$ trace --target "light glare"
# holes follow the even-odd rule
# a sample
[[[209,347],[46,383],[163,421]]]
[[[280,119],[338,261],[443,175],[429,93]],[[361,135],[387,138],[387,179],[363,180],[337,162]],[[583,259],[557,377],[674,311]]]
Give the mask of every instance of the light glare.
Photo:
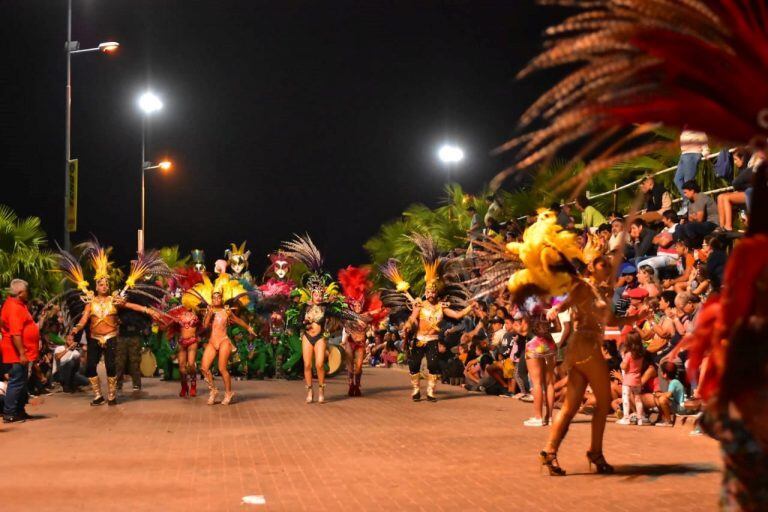
[[[158,165],[161,170],[166,171],[170,170],[172,167],[172,162],[165,160],[166,161],[161,161]]]
[[[98,45],[99,50],[105,53],[111,53],[117,50],[119,46],[118,42],[111,41],[109,42],[105,42]]]
[[[145,92],[139,99],[138,105],[145,114],[150,114],[157,111],[161,110],[163,108],[163,104],[157,96],[150,92]]]
[[[460,147],[453,145],[449,144],[445,144],[440,147],[438,152],[438,156],[441,161],[445,163],[456,163],[462,161],[464,157],[464,151]]]

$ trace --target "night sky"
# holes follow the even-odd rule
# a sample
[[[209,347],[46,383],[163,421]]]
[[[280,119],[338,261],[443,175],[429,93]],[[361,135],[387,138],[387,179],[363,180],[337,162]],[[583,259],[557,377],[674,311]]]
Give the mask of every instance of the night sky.
[[[185,253],[194,248],[205,249],[210,269],[230,242],[249,241],[252,272],[259,275],[267,264],[266,255],[294,232],[309,232],[325,256],[329,269],[368,262],[362,245],[383,222],[394,219],[412,202],[436,205],[447,177],[434,152],[443,140],[458,141],[468,154],[452,178],[473,193],[503,168],[508,157],[490,157],[490,151],[513,134],[518,115],[552,82],[546,76],[515,82],[515,74],[541,47],[541,32],[561,13],[528,0],[478,1],[310,1],[74,0],[73,38],[87,48],[112,39],[122,43],[116,55],[88,54],[73,56],[73,157],[80,160],[79,225],[72,242],[82,241],[90,232],[114,248],[121,264],[134,255],[140,219],[140,114],[135,100],[147,88],[161,97],[166,107],[151,119],[149,160],[170,157],[176,165],[172,173],[148,175],[147,248],[179,244]],[[1,0],[3,55],[0,77],[0,167],[3,177],[0,200],[22,215],[39,215],[50,240],[61,240],[63,200],[66,0]]]

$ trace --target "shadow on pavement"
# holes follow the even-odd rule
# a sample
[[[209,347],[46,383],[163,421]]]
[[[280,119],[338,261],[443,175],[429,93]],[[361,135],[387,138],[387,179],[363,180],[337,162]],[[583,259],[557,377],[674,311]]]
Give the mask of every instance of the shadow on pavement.
[[[599,475],[608,477],[627,477],[632,480],[642,477],[648,477],[655,478],[672,475],[695,476],[701,474],[713,473],[720,472],[720,468],[712,464],[703,463],[699,464],[637,464],[616,466],[614,475]],[[569,472],[567,476],[589,476],[593,475],[598,476],[595,472]]]

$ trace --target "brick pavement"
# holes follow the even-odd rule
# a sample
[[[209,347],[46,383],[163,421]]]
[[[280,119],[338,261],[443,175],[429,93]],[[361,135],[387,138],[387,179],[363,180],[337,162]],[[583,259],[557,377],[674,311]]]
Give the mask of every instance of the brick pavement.
[[[561,462],[570,475],[562,479],[542,475],[535,459],[548,430],[522,427],[522,420],[530,415],[530,405],[513,400],[467,393],[462,389],[441,385],[438,404],[409,402],[407,376],[399,370],[366,369],[363,398],[347,399],[343,377],[332,379],[328,385],[329,404],[303,404],[304,386],[296,381],[235,381],[239,402],[230,406],[206,406],[204,396],[189,400],[177,398],[178,384],[146,379],[143,399],[124,399],[118,407],[89,408],[87,395],[52,395],[30,411],[46,417],[18,425],[0,425],[0,448],[4,467],[0,472],[0,511],[121,510],[203,511],[256,510],[553,510],[628,511],[662,507],[680,510],[715,510],[720,474],[717,446],[710,438],[688,436],[689,427],[664,428],[607,426],[606,455],[619,471],[615,476],[590,475],[584,455],[588,445],[589,417],[577,417],[561,450]],[[264,495],[266,506],[240,504],[245,495]]]

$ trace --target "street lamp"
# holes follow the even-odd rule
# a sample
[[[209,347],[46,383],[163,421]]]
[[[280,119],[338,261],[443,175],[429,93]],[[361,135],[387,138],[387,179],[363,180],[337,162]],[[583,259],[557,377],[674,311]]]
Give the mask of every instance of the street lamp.
[[[464,152],[462,148],[454,144],[445,143],[438,149],[437,154],[439,160],[443,163],[447,171],[448,184],[452,181],[452,171],[464,158]]]
[[[148,161],[144,161],[142,168],[141,193],[141,230],[139,234],[138,253],[141,254],[144,252],[145,228],[145,176],[147,171],[159,169],[163,172],[168,172],[172,167],[172,162],[168,160],[163,160],[156,164]]]
[[[78,41],[72,41],[72,0],[68,0],[67,23],[67,40],[65,46],[67,76],[66,81],[65,125],[65,175],[64,198],[64,217],[63,221],[64,227],[63,245],[65,250],[70,250],[70,244],[69,225],[68,218],[69,214],[70,178],[69,171],[71,156],[71,59],[72,54],[88,53],[98,51],[109,54],[117,50],[119,43],[113,41],[100,43],[97,48],[81,49]]]
[[[142,120],[141,154],[142,162],[142,184],[141,213],[141,228],[138,239],[138,251],[140,255],[144,252],[145,230],[145,171],[160,168],[167,171],[171,166],[170,162],[165,161],[158,165],[154,165],[146,161],[146,130],[147,120],[149,116],[163,108],[163,104],[159,97],[150,91],[147,91],[140,96],[138,100],[138,106],[143,113]]]

